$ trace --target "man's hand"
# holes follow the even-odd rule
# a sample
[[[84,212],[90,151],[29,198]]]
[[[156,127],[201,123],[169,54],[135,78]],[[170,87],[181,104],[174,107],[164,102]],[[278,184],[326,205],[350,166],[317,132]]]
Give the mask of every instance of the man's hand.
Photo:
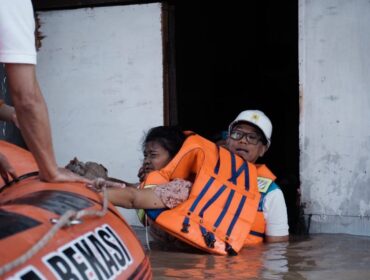
[[[80,176],[64,168],[58,168],[56,173],[55,173],[53,177],[46,179],[41,176],[40,175],[40,180],[48,182],[56,183],[67,182],[77,182],[88,183],[92,183],[92,181],[83,177]]]
[[[1,104],[2,100],[0,100],[0,119],[9,122],[13,122],[17,128],[19,128],[19,124],[15,109],[14,107],[6,104]]]
[[[8,183],[9,181],[9,174],[12,179],[16,179],[17,177],[16,171],[15,170],[10,164],[7,159],[4,155],[0,153],[0,174],[5,183]]]
[[[19,124],[15,110],[14,111],[11,115],[11,120],[19,130]]]

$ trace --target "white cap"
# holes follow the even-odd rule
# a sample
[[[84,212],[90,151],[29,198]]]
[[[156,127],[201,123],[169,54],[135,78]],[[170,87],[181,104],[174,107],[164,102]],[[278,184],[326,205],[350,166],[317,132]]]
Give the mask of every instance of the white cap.
[[[253,125],[258,127],[264,134],[264,135],[268,142],[268,146],[270,146],[271,142],[272,126],[272,124],[270,120],[262,111],[256,110],[245,110],[240,113],[236,118],[229,126],[229,134],[234,126],[238,123],[241,122],[247,122],[253,124]]]

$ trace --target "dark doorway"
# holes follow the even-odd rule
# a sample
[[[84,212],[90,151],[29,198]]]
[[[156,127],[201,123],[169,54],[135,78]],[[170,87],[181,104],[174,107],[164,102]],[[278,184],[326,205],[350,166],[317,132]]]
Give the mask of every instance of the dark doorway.
[[[298,220],[297,192],[299,187],[299,140],[298,136],[299,114],[298,63],[298,1],[286,1],[222,1],[217,4],[204,1],[173,1],[174,20],[177,115],[178,123],[182,128],[192,130],[212,140],[221,130],[227,130],[228,124],[244,109],[260,109],[269,116],[273,124],[272,146],[265,156],[264,161],[278,177],[278,182],[284,193],[287,204],[291,232],[295,233]]]

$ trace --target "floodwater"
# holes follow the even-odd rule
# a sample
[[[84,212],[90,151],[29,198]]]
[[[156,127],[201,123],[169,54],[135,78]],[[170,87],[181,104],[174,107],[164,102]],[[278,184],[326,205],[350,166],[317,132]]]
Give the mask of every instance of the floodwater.
[[[147,246],[145,231],[141,228],[134,228],[150,257],[154,279],[290,279],[294,280],[307,279],[335,279],[342,280],[370,279],[370,237],[365,237],[341,234],[317,234],[304,237],[300,236],[292,237],[292,241],[285,243],[265,244],[253,247],[245,248],[237,256],[229,257],[182,251],[172,248],[170,244],[162,244],[151,241]]]

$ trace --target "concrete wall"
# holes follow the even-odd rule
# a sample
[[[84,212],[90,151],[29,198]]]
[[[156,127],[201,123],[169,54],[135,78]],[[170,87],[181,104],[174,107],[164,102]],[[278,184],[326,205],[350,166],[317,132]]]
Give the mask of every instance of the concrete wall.
[[[105,7],[41,12],[40,17],[42,25],[41,32],[45,37],[38,55],[37,74],[49,109],[55,150],[59,165],[64,167],[75,155],[82,161],[97,161],[109,169],[109,176],[137,183],[137,172],[142,158],[141,141],[145,131],[150,127],[163,124],[162,40],[161,29],[161,4],[156,4]],[[134,210],[122,211],[130,224],[138,224]]]
[[[310,232],[337,232],[364,235],[370,235],[370,85],[370,0],[299,0],[299,39],[301,112],[300,123],[300,145],[301,151],[300,168],[301,184],[303,201],[306,205],[305,214],[311,215]]]

